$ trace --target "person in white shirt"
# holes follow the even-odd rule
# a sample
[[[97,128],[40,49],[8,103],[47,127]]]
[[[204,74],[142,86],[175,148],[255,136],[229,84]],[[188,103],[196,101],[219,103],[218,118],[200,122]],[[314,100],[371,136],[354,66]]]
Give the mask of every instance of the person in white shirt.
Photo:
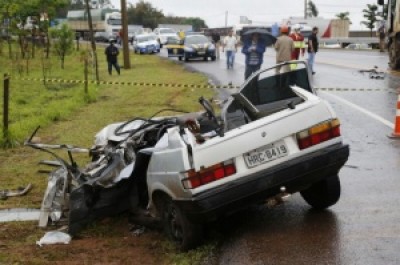
[[[237,40],[235,36],[233,36],[233,30],[229,30],[229,35],[224,38],[222,52],[226,51],[227,65],[227,69],[232,68],[233,68],[234,62],[235,54],[237,50]]]

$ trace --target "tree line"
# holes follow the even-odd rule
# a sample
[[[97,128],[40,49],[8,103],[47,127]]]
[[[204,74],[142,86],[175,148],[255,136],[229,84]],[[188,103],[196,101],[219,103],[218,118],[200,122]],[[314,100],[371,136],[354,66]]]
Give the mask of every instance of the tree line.
[[[206,28],[208,27],[203,19],[196,17],[186,17],[166,15],[160,10],[152,6],[152,3],[141,0],[135,4],[129,3],[127,9],[128,24],[144,25],[143,27],[154,29],[160,24],[181,24],[192,25],[193,31],[200,31],[201,28]],[[84,9],[85,4],[83,0],[78,0],[73,4],[69,5],[68,9],[60,10],[59,17],[66,17],[67,10],[75,10]],[[104,1],[99,4],[108,4],[110,1]]]

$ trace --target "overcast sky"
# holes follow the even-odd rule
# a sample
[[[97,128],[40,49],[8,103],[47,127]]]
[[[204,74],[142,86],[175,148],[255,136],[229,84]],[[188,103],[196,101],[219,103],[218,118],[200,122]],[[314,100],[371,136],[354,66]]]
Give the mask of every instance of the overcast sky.
[[[278,24],[285,18],[292,16],[304,16],[304,0],[144,0],[150,2],[152,6],[162,11],[166,15],[182,16],[199,17],[205,20],[206,24],[210,27],[224,27],[227,16],[227,26],[238,24],[240,16],[246,16],[255,23],[272,23],[277,22]],[[364,20],[362,10],[369,4],[376,4],[377,0],[313,0],[319,12],[319,16],[325,18],[335,18],[335,15],[341,12],[350,12],[350,18],[352,22],[351,29],[363,29],[368,30],[364,26],[360,25],[360,21]],[[120,0],[112,0],[112,2],[118,9],[120,6]],[[136,4],[140,0],[125,0],[129,3]]]

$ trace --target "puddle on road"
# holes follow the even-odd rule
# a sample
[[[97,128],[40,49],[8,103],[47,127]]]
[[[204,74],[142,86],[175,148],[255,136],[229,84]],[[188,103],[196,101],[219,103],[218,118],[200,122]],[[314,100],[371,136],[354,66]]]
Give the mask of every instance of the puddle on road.
[[[36,209],[18,208],[13,208],[15,209],[10,209],[0,210],[0,222],[23,221],[35,221],[39,219],[40,209]]]

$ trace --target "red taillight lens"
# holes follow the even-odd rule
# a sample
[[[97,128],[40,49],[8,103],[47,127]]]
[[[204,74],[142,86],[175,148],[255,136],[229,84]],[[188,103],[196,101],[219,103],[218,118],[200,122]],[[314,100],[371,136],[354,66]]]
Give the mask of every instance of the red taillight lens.
[[[225,166],[225,175],[228,176],[232,175],[236,173],[236,169],[234,164],[229,164]]]
[[[203,169],[198,172],[191,170],[187,172],[187,178],[182,181],[185,188],[190,189],[196,188],[202,185],[204,185],[217,180],[230,176],[236,173],[236,168],[233,162],[234,161],[230,161],[225,163],[220,163],[207,168]]]
[[[340,136],[340,123],[338,119],[335,119],[319,124],[301,132],[297,133],[297,137],[298,145],[301,150],[315,145],[334,138]]]

